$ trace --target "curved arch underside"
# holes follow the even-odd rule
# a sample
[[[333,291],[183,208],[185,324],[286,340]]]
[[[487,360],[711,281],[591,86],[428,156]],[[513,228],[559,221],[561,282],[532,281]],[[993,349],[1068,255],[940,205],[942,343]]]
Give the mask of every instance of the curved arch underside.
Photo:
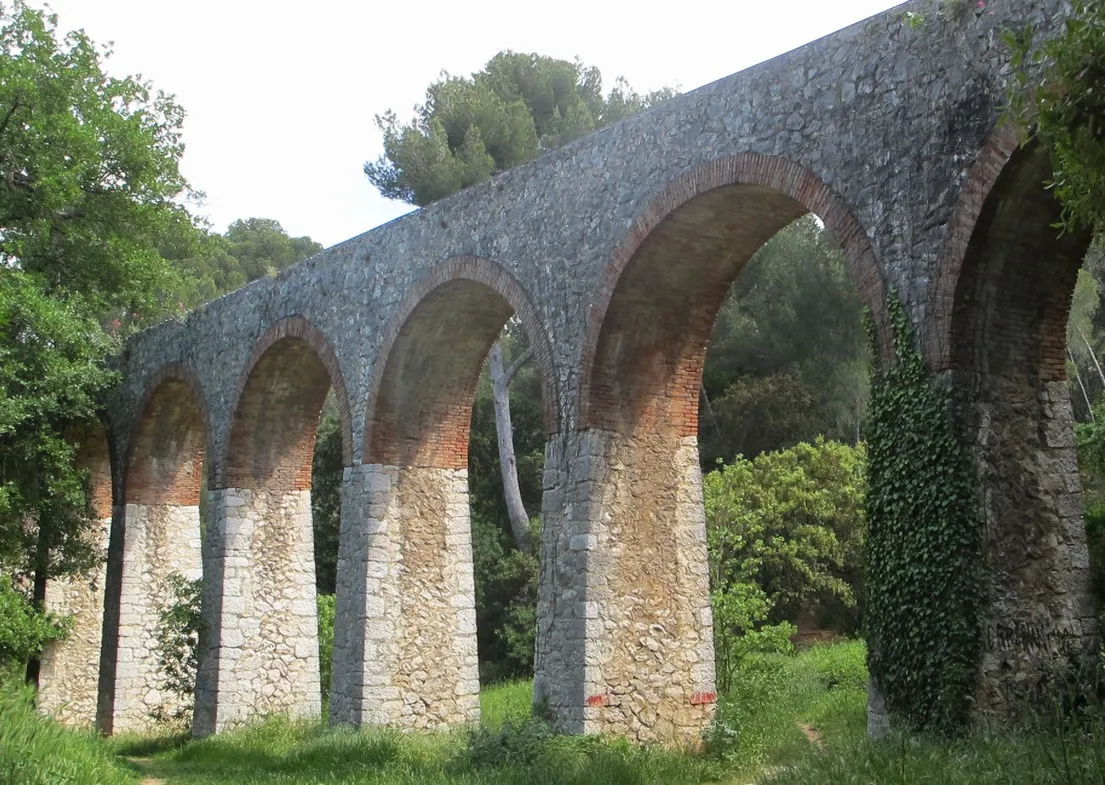
[[[386,722],[395,717],[405,727],[426,728],[476,721],[479,715],[479,684],[467,464],[472,405],[480,373],[491,347],[516,310],[509,300],[512,284],[491,263],[469,259],[469,277],[455,277],[437,282],[434,274],[400,311],[371,393],[364,465],[360,469],[358,508],[364,511],[364,538],[342,532],[337,614],[356,620],[351,635],[336,638],[330,720],[336,723]],[[392,630],[390,638],[381,640],[379,629]],[[456,269],[446,263],[437,275]],[[523,327],[532,327],[522,313]]]
[[[260,340],[239,397],[220,475],[222,484],[212,495],[213,516],[206,553],[205,616],[211,631],[198,676],[193,734],[200,736],[237,725],[258,714],[282,714],[305,718],[318,717],[321,707],[311,494],[313,452],[321,413],[333,380],[323,355],[325,348],[305,319],[278,322]]]
[[[1056,687],[1052,682],[1058,664],[1093,656],[1096,651],[1096,630],[1089,591],[1088,561],[1070,396],[1066,382],[1066,329],[1072,293],[1090,239],[1087,233],[1058,235],[1059,206],[1043,183],[1052,176],[1048,157],[1033,146],[1016,152],[1002,171],[984,203],[966,250],[956,287],[950,334],[950,350],[964,432],[977,454],[991,599],[976,699],[979,710],[1011,718]]]
[[[254,365],[242,390],[235,413],[226,459],[222,468],[222,484],[226,487],[295,491],[310,490],[313,452],[319,419],[331,384],[330,373],[310,343],[298,337],[289,337],[274,342]]]
[[[582,428],[564,449],[587,459],[571,463],[581,474],[567,479],[568,492],[583,491],[564,506],[580,510],[559,529],[545,522],[546,551],[564,554],[556,571],[542,569],[541,616],[554,616],[539,647],[537,693],[563,716],[576,717],[569,729],[627,734],[639,739],[691,742],[713,714],[715,683],[705,524],[697,440],[700,385],[706,351],[717,314],[734,280],[753,255],[776,233],[809,211],[809,205],[789,192],[830,211],[831,229],[841,233],[853,273],[866,276],[860,282],[865,299],[881,298],[881,279],[875,274],[869,247],[842,203],[811,174],[784,161],[751,156],[732,163],[713,176],[731,180],[694,194],[692,187],[671,189],[675,205],[660,199],[647,214],[668,209],[632,251],[618,272],[595,339],[592,365],[584,367]],[[587,575],[587,603],[579,610],[562,601],[570,583],[559,576],[577,570]],[[586,662],[583,695],[556,691],[556,683],[571,683],[572,657]],[[582,615],[595,630],[573,640],[573,618]],[[556,629],[583,653],[563,652]],[[738,182],[743,172],[754,182]]]
[[[715,188],[679,206],[648,235],[620,276],[603,322],[590,375],[585,426],[625,432],[640,429],[668,428],[680,436],[697,436],[699,388],[703,364],[715,317],[733,281],[750,258],[779,230],[809,211],[792,198],[767,186],[736,184]]]
[[[458,279],[439,285],[414,308],[389,350],[374,401],[365,463],[461,469],[467,468],[469,434],[473,401],[480,372],[489,350],[515,310],[505,298],[486,285],[472,280]]]

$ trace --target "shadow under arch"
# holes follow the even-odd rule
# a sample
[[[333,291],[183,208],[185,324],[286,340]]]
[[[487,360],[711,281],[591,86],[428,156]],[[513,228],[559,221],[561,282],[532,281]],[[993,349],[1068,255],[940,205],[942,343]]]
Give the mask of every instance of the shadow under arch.
[[[532,345],[541,376],[545,430],[555,434],[559,419],[552,383],[550,342],[524,289],[506,270],[492,260],[461,255],[441,261],[414,285],[391,319],[370,381],[363,464],[357,470],[350,497],[359,512],[343,520],[340,548],[331,711],[331,722],[350,724],[388,724],[411,728],[443,727],[471,722],[479,717],[479,688],[468,477],[468,446],[473,402],[480,373],[492,345],[512,316],[517,315]]]
[[[871,311],[882,350],[888,349],[884,277],[866,233],[842,197],[809,170],[785,158],[748,153],[706,163],[668,184],[645,206],[611,256],[587,320],[587,333],[582,354],[578,423],[580,428],[613,426],[609,411],[630,392],[623,384],[636,378],[644,355],[671,354],[669,335],[687,336],[679,357],[663,356],[674,378],[689,384],[700,369],[716,313],[741,268],[764,243],[789,223],[808,213],[816,214],[842,247],[861,299]],[[686,387],[678,417],[685,431],[697,432],[697,383]]]
[[[1003,127],[988,140],[970,171],[949,229],[930,310],[937,318],[926,345],[931,366],[950,373],[958,406],[962,437],[976,460],[989,607],[982,612],[983,632],[974,705],[979,713],[1014,722],[1060,687],[1063,672],[1073,665],[1087,667],[1097,652],[1098,632],[1094,618],[1073,417],[1066,370],[1066,331],[1072,295],[1091,237],[1087,230],[1060,234],[1061,206],[1044,184],[1053,176],[1049,156],[1034,141],[1020,147],[1012,130]]]
[[[208,486],[203,468],[211,434],[209,414],[201,384],[192,369],[183,363],[171,363],[160,368],[149,381],[138,407],[136,421],[130,432],[120,484],[121,498],[113,523],[107,570],[98,720],[101,733],[141,732],[153,729],[156,717],[169,717],[183,711],[188,699],[175,694],[161,672],[157,654],[157,631],[161,609],[176,601],[170,575],[196,581],[202,576],[201,541],[201,498]]]
[[[469,255],[447,258],[418,281],[391,318],[370,382],[364,447],[365,463],[467,466],[467,448],[472,399],[482,365],[495,339],[512,316],[517,315],[535,352],[542,388],[542,414],[547,435],[559,431],[559,413],[553,383],[551,344],[530,298],[509,272],[491,260]]]
[[[750,258],[780,229],[812,211],[841,244],[862,300],[870,308],[884,352],[887,334],[883,276],[866,233],[844,200],[813,172],[785,158],[748,153],[709,162],[668,183],[642,210],[609,261],[590,312],[581,357],[581,381],[575,431],[565,444],[568,497],[558,521],[544,520],[548,551],[558,554],[559,565],[541,570],[540,617],[535,693],[547,701],[560,726],[567,731],[609,733],[671,744],[693,744],[710,720],[716,698],[705,525],[697,440],[701,374],[716,315],[731,285]]]
[[[311,495],[313,454],[319,421],[328,393],[333,390],[341,423],[343,464],[352,465],[352,442],[347,389],[336,354],[323,332],[301,315],[277,320],[256,342],[238,383],[238,392],[223,454],[214,469],[215,486],[207,538],[204,543],[204,616],[208,631],[198,676],[193,735],[202,736],[246,722],[255,717],[282,714],[300,718],[316,718],[321,711],[315,571]]]

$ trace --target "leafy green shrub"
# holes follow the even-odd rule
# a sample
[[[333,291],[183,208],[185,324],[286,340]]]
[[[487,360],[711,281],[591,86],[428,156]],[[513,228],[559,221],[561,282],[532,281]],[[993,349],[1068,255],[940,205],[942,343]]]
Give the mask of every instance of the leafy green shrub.
[[[554,734],[550,727],[541,719],[533,717],[520,720],[507,718],[497,727],[481,725],[469,731],[466,746],[466,757],[468,765],[475,769],[515,765],[529,766],[533,764],[545,751]]]
[[[1099,609],[1105,608],[1105,502],[1099,502],[1087,507],[1084,518],[1091,565],[1093,590]]]
[[[199,640],[203,627],[201,612],[202,580],[191,580],[176,572],[166,576],[172,599],[159,609],[156,631],[156,649],[158,661],[158,670],[162,677],[162,689],[176,695],[179,700],[172,702],[173,709],[168,711],[159,706],[153,711],[157,721],[180,722],[190,718],[194,703],[194,694],[199,661]]]
[[[133,785],[135,779],[112,761],[109,753],[92,732],[82,733],[63,728],[50,719],[38,715],[34,708],[32,690],[9,685],[0,685],[0,782],[15,785]]]
[[[750,652],[789,652],[795,627],[787,621],[805,609],[818,609],[833,601],[856,606],[864,535],[864,451],[844,444],[819,439],[813,444],[802,443],[786,450],[761,455],[752,460],[740,458],[703,478],[719,688],[728,690],[740,661]]]
[[[1065,230],[1087,227],[1100,230],[1105,220],[1105,139],[1100,131],[1105,115],[1105,71],[1099,65],[1105,61],[1105,4],[1097,0],[1074,0],[1064,14],[1066,18],[1060,34],[1036,42],[1031,24],[1004,37],[1011,50],[1012,79],[1009,90],[1009,114],[1023,132],[1030,132],[1048,154],[1054,171],[1050,187],[1062,205],[1062,225]]]
[[[323,703],[327,702],[329,698],[332,675],[332,663],[334,631],[335,595],[318,594],[317,601],[318,635],[321,692]]]
[[[474,516],[472,522],[473,551],[478,643],[481,666],[481,682],[485,684],[532,674],[536,628],[537,555],[517,550],[502,527]],[[531,541],[539,541],[539,532],[535,526],[531,531]]]
[[[10,575],[0,575],[0,676],[4,672],[18,669],[29,659],[40,654],[46,642],[64,637],[68,629],[68,624],[51,614],[37,611],[14,586]]]

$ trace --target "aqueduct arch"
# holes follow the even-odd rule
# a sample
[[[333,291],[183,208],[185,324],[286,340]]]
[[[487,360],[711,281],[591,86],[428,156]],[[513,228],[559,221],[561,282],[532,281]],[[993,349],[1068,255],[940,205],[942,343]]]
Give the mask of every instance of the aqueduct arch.
[[[982,712],[1004,718],[1053,695],[1066,666],[1088,669],[1097,652],[1097,631],[1089,585],[1089,563],[1066,363],[1066,327],[1076,279],[1090,242],[1089,232],[1061,233],[1056,228],[1061,207],[1045,184],[1052,174],[1049,158],[1032,143],[1020,149],[1007,129],[990,139],[966,183],[958,221],[953,224],[939,279],[946,299],[938,304],[933,366],[950,370],[960,404],[964,438],[977,459],[989,599],[976,704]]]
[[[593,307],[584,346],[578,431],[567,449],[590,460],[565,485],[586,489],[587,496],[571,499],[572,519],[545,528],[561,541],[548,543],[547,557],[559,550],[579,560],[573,571],[542,570],[542,615],[553,619],[538,647],[538,690],[568,730],[625,734],[644,739],[692,741],[712,715],[715,698],[713,643],[697,436],[699,391],[706,350],[718,309],[744,264],[780,229],[807,212],[816,211],[843,244],[866,300],[877,314],[883,307],[882,280],[866,237],[843,201],[808,170],[780,157],[745,154],[707,163],[664,187],[642,212],[612,256]],[[574,591],[582,598],[582,608],[556,608],[556,599]],[[558,683],[583,686],[582,694],[557,692]],[[565,649],[565,636],[582,652]]]
[[[480,372],[491,347],[511,317],[517,314],[530,339],[543,377],[547,429],[555,428],[556,415],[548,381],[550,354],[547,338],[539,328],[533,307],[516,281],[496,263],[477,257],[448,258],[417,283],[393,316],[370,382],[363,464],[347,487],[349,516],[343,516],[340,547],[331,718],[337,724],[371,722],[421,728],[475,721],[479,715],[479,685],[468,478],[468,444],[473,401]]]
[[[173,363],[159,370],[148,386],[126,460],[123,487],[122,531],[114,531],[121,559],[110,560],[101,662],[98,725],[103,732],[126,732],[150,730],[160,715],[171,715],[179,709],[176,697],[164,687],[157,660],[156,632],[160,610],[175,601],[168,576],[176,574],[193,581],[202,576],[200,503],[207,486],[204,475],[204,459],[210,433],[202,389],[190,367]]]
[[[255,715],[287,713],[296,717],[318,717],[321,704],[311,498],[312,457],[318,423],[328,391],[334,388],[343,430],[343,455],[349,460],[351,444],[348,398],[338,362],[323,333],[302,317],[289,317],[271,326],[257,343],[242,378],[223,460],[213,470],[216,481],[205,545],[204,617],[209,629],[197,680],[194,735],[203,735],[237,724]]]

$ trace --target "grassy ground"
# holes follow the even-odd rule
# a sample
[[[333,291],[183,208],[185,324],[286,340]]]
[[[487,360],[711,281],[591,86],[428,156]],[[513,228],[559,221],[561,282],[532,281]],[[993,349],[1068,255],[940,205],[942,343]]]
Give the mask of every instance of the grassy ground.
[[[865,740],[865,669],[862,643],[817,647],[797,656],[753,656],[744,661],[736,687],[723,700],[702,752],[692,755],[591,738],[556,737],[530,715],[531,684],[522,681],[505,684],[483,691],[481,727],[467,732],[425,734],[329,729],[321,724],[272,720],[195,743],[181,735],[152,738],[117,738],[102,743],[90,735],[70,733],[32,715],[24,693],[0,692],[0,785],[119,785],[157,782],[173,785],[291,785],[387,783],[391,785],[627,785],[711,783],[797,785],[847,784],[866,785],[986,785],[1002,783],[1085,785],[1105,783],[1105,724],[1094,722],[1059,733],[1042,731],[1017,737],[981,733],[956,741],[899,737],[875,745]]]
[[[80,733],[64,729],[39,717],[32,708],[30,691],[21,687],[13,687],[0,685],[0,782],[4,785],[131,785],[135,778],[114,760],[110,750],[91,732]]]

